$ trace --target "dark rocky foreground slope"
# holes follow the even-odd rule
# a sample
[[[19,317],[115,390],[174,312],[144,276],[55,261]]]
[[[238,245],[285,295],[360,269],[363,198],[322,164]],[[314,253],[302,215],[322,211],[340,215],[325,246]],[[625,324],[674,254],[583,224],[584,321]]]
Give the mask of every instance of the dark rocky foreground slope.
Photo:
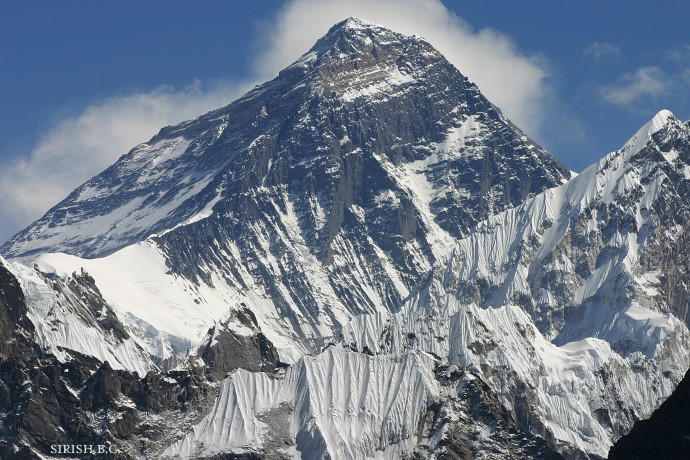
[[[172,441],[171,435],[182,426],[191,425],[208,405],[208,399],[213,397],[213,390],[203,375],[202,368],[167,373],[151,372],[142,378],[131,372],[113,370],[107,362],[103,363],[92,357],[68,350],[69,358],[60,360],[34,342],[35,327],[28,317],[28,310],[20,284],[16,277],[0,262],[0,328],[3,346],[0,362],[0,458],[10,460],[38,459],[67,449],[59,446],[92,446],[82,448],[96,451],[100,445],[108,448],[108,455],[77,455],[73,452],[55,456],[62,458],[88,458],[133,459]]]

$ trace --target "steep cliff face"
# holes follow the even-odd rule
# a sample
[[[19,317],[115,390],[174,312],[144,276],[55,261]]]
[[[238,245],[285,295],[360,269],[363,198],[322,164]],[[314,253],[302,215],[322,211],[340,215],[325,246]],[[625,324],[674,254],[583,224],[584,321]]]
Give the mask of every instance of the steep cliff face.
[[[669,335],[658,343],[656,356],[648,358],[638,352],[622,358],[606,341],[592,337],[556,346],[542,335],[529,317],[520,307],[511,305],[485,308],[460,303],[451,292],[446,291],[438,278],[434,278],[396,314],[361,315],[344,328],[343,346],[380,357],[421,350],[434,356],[446,365],[470,375],[489,387],[514,424],[526,432],[539,434],[550,446],[568,458],[604,458],[612,442],[628,431],[636,420],[649,414],[670,394],[689,362],[687,349],[690,337],[684,324],[677,319],[669,321]],[[444,422],[451,431],[457,420],[450,418]],[[467,429],[461,422],[458,430]],[[651,325],[642,335],[655,327]]]
[[[516,208],[486,220],[468,237],[460,241],[449,258],[443,283],[461,301],[486,307],[513,304],[521,306],[532,318],[544,335],[558,345],[591,337],[603,338],[623,357],[637,351],[653,358],[658,343],[668,338],[670,314],[686,321],[687,305],[679,274],[687,248],[683,244],[687,237],[687,219],[690,208],[690,129],[667,111],[662,111],[643,127],[619,150],[610,154],[564,185],[545,192]],[[645,335],[639,332],[651,328]]]
[[[255,372],[271,372],[286,364],[279,361],[279,355],[277,349],[261,331],[258,326],[256,318],[251,310],[246,308],[233,313],[234,318],[228,318],[212,327],[193,355],[195,359],[191,365],[202,365],[209,379],[213,381],[219,381],[226,377],[228,373],[237,369],[243,369]],[[241,330],[237,330],[237,326],[230,326],[234,323],[240,325]]]
[[[33,324],[26,317],[28,311],[26,307],[24,294],[18,281],[6,267],[4,261],[0,258],[0,359],[4,359],[9,356],[14,342],[19,342],[18,346],[22,344],[30,343],[34,332]]]
[[[688,188],[690,165],[690,129],[665,110],[640,129],[625,145],[562,186],[547,191],[481,223],[473,233],[459,242],[444,263],[440,264],[425,287],[419,289],[397,315],[360,316],[344,329],[345,344],[377,353],[396,353],[413,348],[435,353],[464,368],[477,369],[525,429],[534,429],[570,455],[580,452],[604,457],[611,443],[627,432],[638,418],[645,417],[668,396],[689,365],[688,333],[682,296],[669,285],[684,285],[670,261],[682,258],[690,196]]]

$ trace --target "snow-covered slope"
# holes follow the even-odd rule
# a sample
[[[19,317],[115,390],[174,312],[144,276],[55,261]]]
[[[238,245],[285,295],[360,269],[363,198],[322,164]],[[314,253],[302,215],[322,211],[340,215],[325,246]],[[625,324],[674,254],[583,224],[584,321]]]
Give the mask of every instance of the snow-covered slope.
[[[305,357],[280,376],[251,373],[239,369],[220,384],[215,404],[208,415],[187,435],[164,452],[163,457],[194,458],[200,450],[206,456],[229,451],[263,451],[273,453],[279,450],[302,459],[339,458],[399,458],[417,444],[417,425],[432,400],[437,399],[439,390],[433,375],[433,358],[420,353],[409,353],[397,356],[373,357],[332,347],[315,357]]]
[[[524,431],[536,433],[567,457],[605,456],[611,444],[640,418],[647,417],[673,390],[690,363],[690,337],[685,323],[674,316],[685,307],[669,291],[670,263],[684,254],[684,218],[689,203],[685,180],[689,154],[688,127],[663,110],[619,149],[563,186],[549,190],[481,223],[475,232],[460,240],[446,259],[438,264],[428,281],[416,290],[399,313],[381,312],[359,316],[343,329],[343,346],[374,355],[383,361],[407,353],[426,352],[438,359],[426,371],[435,378],[436,391],[425,409],[440,403],[445,417],[426,432],[396,447],[394,457],[421,449],[429,456],[448,448],[448,433],[466,432],[468,421],[449,400],[438,365],[450,366],[446,375],[459,371],[486,384],[514,422]],[[299,392],[327,393],[328,383],[290,385],[286,395],[274,388],[265,402],[242,410],[252,398],[225,399],[219,406],[240,413],[249,420],[229,422],[215,410],[168,453],[189,455],[194,442],[219,444],[234,452],[265,450],[273,445],[261,429],[238,444],[215,437],[238,426],[260,427],[261,414],[289,412],[290,402]],[[344,438],[340,444],[324,444],[333,458],[345,458],[353,452],[373,457],[389,455],[385,445],[364,454],[354,439]],[[495,429],[479,430],[469,438],[468,452],[486,453],[482,439],[495,436]],[[222,384],[223,392],[242,374],[244,384],[252,388],[270,377],[239,372]],[[293,422],[289,432],[281,431],[282,441],[298,444],[300,429],[313,425]],[[348,370],[353,379],[345,387],[368,384],[373,374]],[[410,431],[421,420],[399,419],[397,429]],[[334,417],[330,430],[348,432],[347,422]],[[343,396],[333,395],[330,400],[334,408],[342,403]],[[290,455],[305,454],[293,447],[285,450]],[[661,248],[670,248],[663,259],[656,256]],[[682,282],[682,275],[677,273],[674,283]],[[308,416],[319,418],[319,408]],[[400,179],[415,177],[407,171]],[[290,372],[305,364],[300,360]],[[381,199],[394,200],[388,193]]]
[[[143,376],[149,371],[158,369],[152,361],[149,353],[142,345],[119,320],[108,304],[104,301],[92,278],[79,270],[66,274],[63,279],[52,279],[44,277],[38,272],[18,263],[9,263],[0,257],[0,264],[5,265],[20,283],[28,310],[27,315],[35,327],[35,334],[33,338],[36,344],[62,361],[70,361],[72,351],[93,357],[102,362],[108,361],[114,369],[126,369]]]
[[[674,283],[687,283],[687,275],[675,274],[668,261],[684,257],[689,200],[690,129],[665,110],[640,129],[625,145],[562,186],[547,191],[481,223],[475,232],[460,240],[447,259],[436,268],[427,284],[414,293],[398,314],[361,315],[343,329],[345,345],[376,354],[399,353],[409,350],[425,350],[482,376],[525,429],[535,430],[566,454],[584,453],[605,456],[611,444],[641,417],[647,417],[670,393],[690,365],[690,339],[683,315],[688,304],[672,294],[668,279],[675,275]],[[659,248],[665,248],[664,256],[659,258]]]
[[[344,345],[350,348],[380,355],[397,354],[413,350],[428,352],[448,363],[479,377],[495,391],[499,400],[524,429],[533,431],[548,440],[552,446],[568,457],[574,457],[583,453],[605,456],[614,440],[627,431],[636,418],[650,414],[671,391],[690,363],[687,348],[690,343],[690,336],[684,324],[672,317],[667,319],[667,339],[659,342],[657,355],[653,360],[637,352],[625,358],[613,351],[608,343],[600,339],[587,338],[557,346],[547,340],[520,307],[509,305],[482,309],[474,305],[462,305],[452,294],[445,291],[439,280],[434,280],[400,311],[395,314],[361,315],[343,329]],[[642,336],[651,333],[657,325],[651,324],[637,332]]]
[[[672,312],[685,319],[684,311],[687,301],[673,298],[668,285],[675,271],[669,262],[683,253],[690,197],[688,190],[690,144],[688,126],[680,122],[667,111],[662,111],[635,134],[623,148],[607,156],[564,185],[544,192],[518,207],[488,219],[470,236],[460,241],[448,259],[444,284],[461,299],[487,306],[514,303],[522,306],[546,336],[560,344],[590,336],[604,338],[623,354],[638,350],[650,356],[654,355],[654,343],[665,338],[664,314]],[[645,338],[636,328],[655,323],[659,326]],[[661,247],[669,249],[663,258],[658,254]]]
[[[85,259],[61,253],[41,255],[35,262],[40,272],[50,274],[59,279],[66,280],[74,273],[83,270],[96,280],[103,298],[138,337],[141,344],[159,362],[178,362],[187,355],[188,351],[200,345],[210,329],[222,323],[240,335],[252,335],[255,331],[244,326],[234,317],[234,313],[248,308],[257,319],[268,339],[277,347],[283,362],[292,363],[311,348],[291,329],[266,293],[256,286],[235,286],[226,284],[219,274],[211,273],[211,283],[196,284],[181,276],[172,273],[166,264],[164,255],[154,243],[147,241],[124,248],[104,258]],[[325,335],[330,336],[333,332],[326,330]],[[245,279],[252,280],[247,273]]]

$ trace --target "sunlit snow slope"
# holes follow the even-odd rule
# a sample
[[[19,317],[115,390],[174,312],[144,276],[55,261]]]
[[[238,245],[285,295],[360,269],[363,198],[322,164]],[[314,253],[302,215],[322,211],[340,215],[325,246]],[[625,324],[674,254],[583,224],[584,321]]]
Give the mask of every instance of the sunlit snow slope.
[[[144,345],[118,319],[115,313],[103,298],[92,277],[78,269],[58,279],[47,278],[34,270],[18,263],[10,264],[0,257],[0,264],[5,265],[20,283],[28,309],[28,317],[34,325],[35,329],[34,341],[41,347],[63,361],[69,361],[71,352],[75,352],[96,358],[101,362],[108,361],[113,368],[133,371],[142,376],[151,370],[156,370],[157,366],[151,361],[151,355]]]

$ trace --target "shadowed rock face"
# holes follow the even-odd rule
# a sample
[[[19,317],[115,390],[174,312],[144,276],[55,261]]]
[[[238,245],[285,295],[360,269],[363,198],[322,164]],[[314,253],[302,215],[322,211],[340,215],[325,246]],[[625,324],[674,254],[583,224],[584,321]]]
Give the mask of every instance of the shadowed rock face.
[[[231,371],[238,369],[244,369],[256,372],[272,372],[280,365],[278,352],[274,346],[259,329],[256,319],[251,310],[245,308],[236,313],[236,317],[242,326],[251,330],[251,335],[240,334],[228,328],[230,319],[224,323],[219,324],[210,329],[206,338],[198,349],[196,356],[204,362],[206,375],[212,381],[220,381]]]
[[[26,317],[27,311],[24,296],[18,281],[7,269],[0,261],[0,360],[3,360],[9,356],[12,349],[23,344],[29,343],[28,339],[33,332],[33,324]]]
[[[480,379],[474,378],[466,372],[439,365],[435,370],[436,377],[440,383],[448,392],[448,397],[436,405],[431,407],[420,424],[421,432],[427,431],[429,437],[443,433],[439,449],[435,452],[436,458],[447,460],[469,460],[477,458],[499,458],[563,460],[563,456],[556,452],[543,438],[522,429],[513,417],[501,404],[495,393]],[[420,448],[412,458],[421,460],[429,457],[430,453]],[[457,419],[448,417],[448,413],[459,414]]]

